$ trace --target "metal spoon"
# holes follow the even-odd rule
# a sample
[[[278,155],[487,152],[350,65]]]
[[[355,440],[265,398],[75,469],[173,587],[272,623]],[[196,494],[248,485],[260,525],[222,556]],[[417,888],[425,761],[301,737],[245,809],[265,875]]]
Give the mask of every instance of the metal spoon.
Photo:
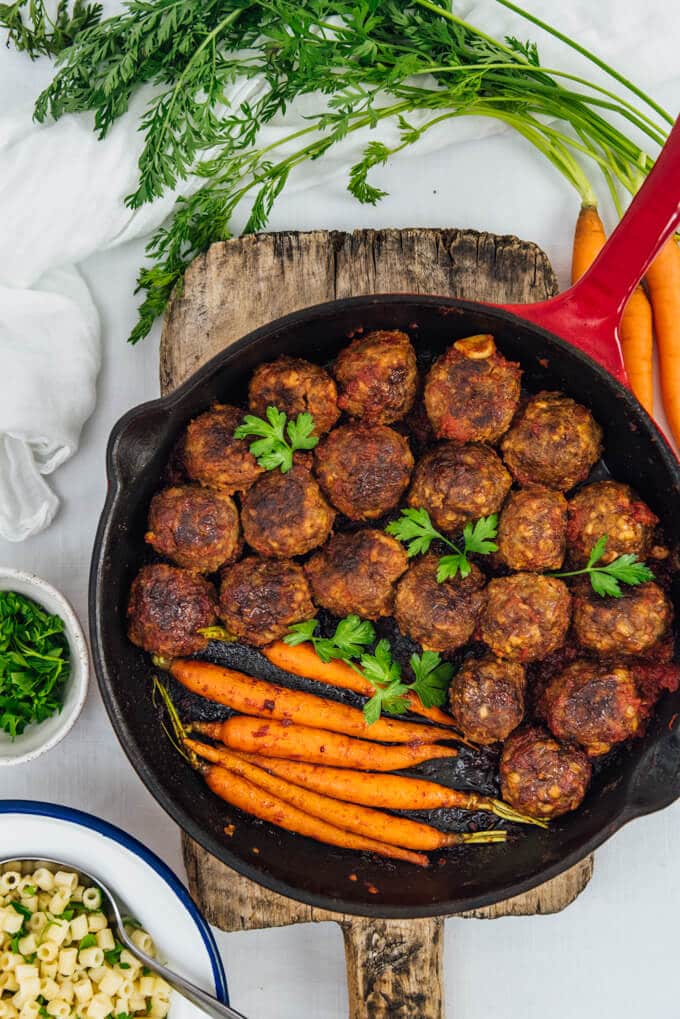
[[[0,859],[0,870],[12,865],[22,873],[31,873],[40,867],[45,868],[54,873],[58,870],[70,871],[78,874],[79,882],[87,887],[96,886],[101,890],[102,896],[101,908],[109,923],[115,930],[119,942],[147,968],[165,980],[177,992],[215,1019],[246,1019],[242,1014],[220,1002],[213,996],[184,978],[166,968],[144,952],[130,939],[124,926],[123,917],[131,917],[132,913],[119,897],[115,896],[101,880],[90,873],[69,863],[50,859]]]

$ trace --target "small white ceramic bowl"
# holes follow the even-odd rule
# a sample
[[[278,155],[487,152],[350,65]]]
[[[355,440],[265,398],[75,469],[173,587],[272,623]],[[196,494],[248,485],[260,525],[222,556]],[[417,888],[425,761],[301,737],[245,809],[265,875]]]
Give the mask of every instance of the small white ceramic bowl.
[[[76,721],[83,707],[87,693],[89,674],[89,655],[86,640],[79,622],[71,606],[61,593],[41,578],[27,572],[0,567],[0,591],[13,591],[35,601],[51,614],[58,614],[63,620],[71,654],[71,671],[65,687],[63,707],[60,712],[41,723],[29,725],[21,736],[12,741],[7,733],[0,729],[0,766],[19,764],[31,761],[55,746],[66,736]]]

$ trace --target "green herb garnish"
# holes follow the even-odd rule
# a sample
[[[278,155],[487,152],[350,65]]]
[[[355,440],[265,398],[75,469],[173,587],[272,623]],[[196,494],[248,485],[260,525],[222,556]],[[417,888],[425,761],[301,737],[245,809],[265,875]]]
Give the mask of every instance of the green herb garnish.
[[[14,738],[22,733],[28,724],[41,722],[61,710],[64,687],[70,672],[70,653],[62,619],[56,615],[51,615],[35,602],[12,591],[0,592],[0,728]]]
[[[635,586],[655,579],[653,572],[633,554],[623,554],[607,565],[595,565],[600,561],[606,550],[608,535],[603,535],[594,546],[585,567],[580,570],[555,572],[550,575],[562,578],[589,574],[592,589],[602,597],[622,597],[621,583]]]
[[[497,533],[498,518],[496,514],[481,518],[474,523],[470,522],[466,523],[463,530],[463,547],[454,543],[434,527],[428,512],[423,507],[402,509],[400,518],[388,524],[386,531],[408,546],[407,553],[409,557],[426,553],[433,541],[438,540],[451,549],[453,553],[440,558],[437,573],[437,581],[441,583],[458,575],[464,578],[470,574],[472,566],[468,558],[469,553],[488,554],[497,551],[497,546],[493,540]]]
[[[11,901],[10,905],[15,911],[23,916],[27,919],[31,918],[32,914],[31,910],[22,904],[16,901]]]
[[[124,946],[116,940],[115,941],[114,949],[109,950],[104,952],[104,957],[107,964],[113,966],[118,964],[122,968],[129,968],[128,964],[120,964],[120,959],[121,953],[124,949]]]
[[[354,659],[358,659],[375,640],[375,630],[371,622],[361,619],[356,615],[350,615],[339,621],[331,638],[318,637],[314,635],[319,622],[314,619],[290,626],[288,634],[283,638],[288,645],[293,646],[306,642],[312,643],[317,654],[325,662],[340,660],[348,662]]]
[[[97,940],[95,934],[91,933],[88,933],[80,940],[79,945],[79,950],[87,949],[88,948],[97,946]]]
[[[409,663],[415,679],[411,683],[404,679],[400,663],[393,658],[390,643],[385,639],[379,640],[373,651],[368,650],[375,640],[375,631],[373,624],[355,615],[350,615],[339,621],[333,636],[326,638],[314,636],[319,623],[315,618],[291,626],[283,641],[292,646],[307,642],[311,642],[322,661],[341,660],[373,685],[375,692],[364,706],[363,712],[368,725],[374,724],[383,712],[395,715],[409,711],[408,695],[411,690],[418,695],[425,707],[439,706],[445,703],[448,686],[453,672],[453,666],[443,662],[437,653],[430,651],[412,655]]]
[[[259,465],[268,470],[280,469],[281,473],[287,473],[292,468],[294,453],[298,450],[311,450],[318,444],[319,438],[312,434],[314,429],[314,420],[311,414],[305,412],[298,414],[296,418],[288,420],[286,415],[273,406],[268,406],[266,412],[267,421],[254,415],[245,415],[243,423],[233,432],[236,438],[245,439],[251,436],[259,436],[250,445],[250,452],[256,459]]]

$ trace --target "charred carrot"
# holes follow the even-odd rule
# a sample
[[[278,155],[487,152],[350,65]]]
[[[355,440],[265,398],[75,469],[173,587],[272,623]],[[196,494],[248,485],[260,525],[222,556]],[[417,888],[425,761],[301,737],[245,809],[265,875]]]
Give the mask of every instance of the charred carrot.
[[[405,769],[431,759],[457,756],[457,749],[433,744],[407,744],[387,746],[320,729],[278,721],[271,721],[244,716],[237,716],[220,723],[196,723],[188,727],[189,731],[201,733],[221,742],[231,749],[273,757],[352,768],[365,771],[389,771]]]
[[[237,755],[244,760],[265,769],[273,774],[318,793],[354,803],[391,810],[431,810],[441,808],[456,808],[472,811],[488,811],[506,820],[546,827],[546,823],[519,813],[502,801],[475,793],[455,790],[430,781],[402,776],[367,772],[272,758],[242,752]]]
[[[427,824],[388,814],[378,810],[333,798],[299,786],[248,762],[228,750],[211,747],[193,740],[186,740],[184,745],[200,756],[231,771],[280,799],[314,817],[320,818],[341,829],[374,838],[383,843],[413,850],[426,852],[472,842],[479,843],[504,841],[507,833],[498,831],[471,834],[443,832]]]
[[[220,798],[243,811],[286,830],[309,837],[328,844],[354,850],[370,851],[385,857],[406,861],[426,868],[430,863],[425,855],[385,844],[375,840],[346,831],[308,814],[272,794],[265,793],[263,789],[237,774],[222,767],[213,765],[200,768],[207,785]]]
[[[663,405],[672,435],[680,444],[680,253],[675,238],[670,238],[648,270],[646,278],[651,299],[659,359],[659,368]]]
[[[343,661],[335,660],[324,662],[319,656],[312,645],[307,643],[291,646],[282,641],[277,641],[261,650],[271,663],[284,671],[309,679],[319,681],[338,688],[347,689],[371,698],[375,692],[375,687],[357,671]],[[414,691],[408,691],[407,696],[411,711],[441,725],[453,726],[453,719],[437,707],[425,707],[420,699]]]
[[[642,287],[638,286],[629,300],[623,314],[620,332],[624,363],[631,387],[637,398],[649,413],[653,413],[653,337],[651,305]],[[606,243],[605,230],[596,206],[586,205],[581,208],[577,222],[574,237],[571,278],[573,284],[585,273]]]
[[[360,710],[313,694],[294,690],[252,677],[236,671],[199,660],[176,659],[170,666],[170,673],[191,692],[249,715],[280,720],[384,742],[402,743],[433,742],[458,738],[452,730],[410,722],[381,718],[369,726]]]

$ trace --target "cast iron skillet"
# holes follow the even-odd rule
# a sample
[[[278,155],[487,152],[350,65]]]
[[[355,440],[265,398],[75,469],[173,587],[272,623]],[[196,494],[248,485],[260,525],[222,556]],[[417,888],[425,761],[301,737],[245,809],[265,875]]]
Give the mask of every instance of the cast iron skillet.
[[[427,870],[333,849],[240,815],[232,838],[223,835],[226,808],[179,757],[162,733],[151,697],[149,658],[126,640],[124,611],[131,579],[149,555],[143,541],[147,509],[174,444],[189,419],[216,399],[241,403],[250,373],[257,364],[285,353],[327,363],[356,329],[399,328],[409,332],[419,350],[441,351],[455,339],[474,333],[492,333],[505,356],[521,362],[528,390],[559,389],[588,406],[605,431],[606,467],[615,477],[634,486],[661,519],[672,542],[680,542],[680,468],[663,436],[627,389],[616,329],[622,307],[659,247],[678,225],[680,190],[680,128],[677,124],[654,170],[596,264],[579,285],[551,301],[532,306],[492,307],[453,299],[403,295],[379,295],[332,302],[289,315],[251,333],[212,360],[172,395],[131,410],[114,428],[108,450],[109,491],[94,546],[90,591],[90,622],[94,659],[102,695],[117,734],[135,769],[157,800],[184,830],[227,865],[275,891],[334,911],[388,917],[410,917],[449,914],[486,905],[525,891],[575,864],[632,818],[664,807],[680,795],[679,693],[663,698],[645,736],[598,770],[583,808],[552,824],[548,832],[525,828],[504,846],[450,851]],[[484,767],[464,756],[444,780],[489,783]],[[680,583],[671,593],[680,615]],[[234,650],[238,661],[253,652]]]

